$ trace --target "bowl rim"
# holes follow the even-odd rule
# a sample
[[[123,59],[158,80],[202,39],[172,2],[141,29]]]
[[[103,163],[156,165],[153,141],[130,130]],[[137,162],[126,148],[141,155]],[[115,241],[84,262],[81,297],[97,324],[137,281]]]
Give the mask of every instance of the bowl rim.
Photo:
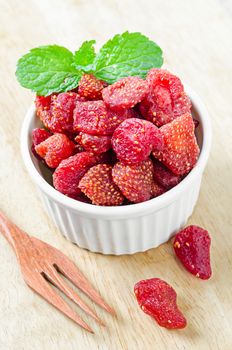
[[[49,185],[36,168],[31,158],[30,131],[32,130],[33,122],[36,110],[33,104],[29,109],[22,124],[20,140],[21,146],[21,152],[25,166],[30,175],[40,189],[44,193],[55,201],[72,210],[87,215],[97,217],[117,218],[126,219],[135,215],[140,216],[146,213],[157,211],[170,204],[180,196],[203,172],[210,152],[212,135],[211,121],[207,110],[204,104],[200,98],[188,85],[184,84],[186,92],[190,98],[201,122],[203,138],[200,155],[195,166],[185,178],[177,185],[160,196],[141,203],[122,206],[98,206],[78,201],[68,197],[54,189],[50,184]]]

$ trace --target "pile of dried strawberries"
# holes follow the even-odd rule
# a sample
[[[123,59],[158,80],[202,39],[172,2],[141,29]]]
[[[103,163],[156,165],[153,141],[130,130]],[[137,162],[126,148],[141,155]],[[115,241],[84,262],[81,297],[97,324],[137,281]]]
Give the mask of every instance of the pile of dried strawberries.
[[[195,135],[195,124],[191,114],[191,103],[179,78],[165,70],[153,67],[148,73],[146,79],[130,76],[119,80],[111,85],[99,80],[90,74],[84,74],[80,80],[78,88],[69,92],[55,93],[47,97],[37,96],[35,102],[38,116],[45,127],[32,131],[32,148],[35,155],[49,167],[54,170],[53,177],[53,182],[55,189],[72,198],[97,205],[110,206],[142,202],[158,196],[179,183],[182,179],[196,164],[199,154],[199,149]]]

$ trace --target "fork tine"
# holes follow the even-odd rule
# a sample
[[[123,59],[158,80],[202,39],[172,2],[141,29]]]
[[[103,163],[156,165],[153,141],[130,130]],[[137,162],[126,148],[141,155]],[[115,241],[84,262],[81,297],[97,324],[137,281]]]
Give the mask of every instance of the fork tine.
[[[90,307],[84,302],[82,300],[74,290],[66,284],[64,280],[60,277],[55,267],[47,267],[45,274],[45,278],[47,279],[55,286],[74,302],[89,315],[95,319],[99,324],[104,325],[106,325],[104,323]]]
[[[58,295],[45,279],[43,275],[41,273],[37,279],[33,279],[33,281],[26,281],[27,284],[36,292],[47,301],[80,326],[91,333],[94,333],[92,329],[78,316],[64,300],[61,296]]]
[[[56,269],[67,278],[76,286],[92,299],[93,301],[104,309],[108,312],[113,315],[116,315],[115,311],[108,305],[85,277],[75,265],[71,260],[64,255],[62,253],[61,259],[58,259],[58,264],[55,264]]]
[[[55,248],[44,242],[42,242],[42,248],[47,250],[49,255],[53,257],[53,265],[56,269],[56,270],[62,274],[67,278],[76,286],[92,299],[95,303],[99,305],[108,312],[113,315],[116,315],[115,311],[106,303],[100,295],[94,288],[77,267],[68,257],[59,250]],[[37,246],[39,240],[33,237],[32,240],[36,242]]]

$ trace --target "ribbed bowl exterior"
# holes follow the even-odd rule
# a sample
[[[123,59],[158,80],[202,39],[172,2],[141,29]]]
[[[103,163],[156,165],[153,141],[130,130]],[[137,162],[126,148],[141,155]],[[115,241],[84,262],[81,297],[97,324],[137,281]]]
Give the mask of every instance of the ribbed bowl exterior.
[[[137,216],[133,218],[123,219],[113,219],[109,217],[102,219],[85,216],[77,210],[73,211],[51,198],[41,191],[42,199],[49,214],[56,226],[65,237],[80,247],[94,252],[117,255],[126,254],[132,254],[138,252],[142,252],[155,247],[169,240],[173,234],[183,226],[187,221],[192,212],[197,200],[199,192],[201,180],[198,178],[191,188],[182,193],[177,200],[174,201],[167,206],[159,210],[152,212],[147,215]]]
[[[201,122],[196,131],[197,137],[201,150],[200,156],[196,165],[186,177],[176,186],[162,195],[143,203],[114,207],[103,207],[79,202],[65,196],[54,189],[51,185],[51,175],[31,153],[31,129],[41,126],[34,107],[30,108],[23,123],[21,135],[21,149],[24,162],[28,171],[40,192],[48,214],[65,237],[82,248],[98,253],[120,255],[146,251],[168,241],[175,232],[185,225],[195,206],[199,193],[202,176],[209,155],[211,144],[211,125],[207,110],[198,95],[190,88],[186,86],[186,90],[192,102],[194,117]]]

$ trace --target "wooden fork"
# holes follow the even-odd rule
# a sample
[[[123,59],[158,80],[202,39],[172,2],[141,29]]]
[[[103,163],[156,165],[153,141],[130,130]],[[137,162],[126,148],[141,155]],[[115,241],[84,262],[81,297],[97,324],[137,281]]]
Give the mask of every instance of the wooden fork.
[[[32,289],[67,316],[89,332],[94,333],[90,327],[81,319],[55,290],[51,286],[49,282],[59,289],[89,315],[101,324],[105,325],[93,310],[83,302],[76,292],[64,282],[64,279],[59,275],[61,274],[67,278],[97,304],[111,314],[115,314],[114,310],[110,307],[107,304],[74,264],[73,262],[60,251],[46,243],[34,237],[30,237],[27,233],[21,230],[2,213],[0,211],[0,230],[5,237],[14,249],[25,281]]]

